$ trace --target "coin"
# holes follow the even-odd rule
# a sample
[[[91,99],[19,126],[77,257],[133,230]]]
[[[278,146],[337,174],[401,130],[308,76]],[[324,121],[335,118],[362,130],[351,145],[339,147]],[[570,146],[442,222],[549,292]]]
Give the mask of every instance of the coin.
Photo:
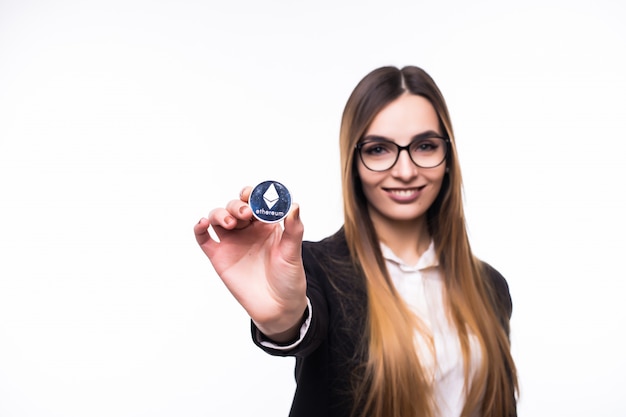
[[[262,222],[269,223],[273,223],[278,222],[285,218],[290,211],[292,202],[290,193],[286,187],[279,182],[270,180],[262,182],[254,187],[250,195],[248,203],[252,210],[254,217]]]

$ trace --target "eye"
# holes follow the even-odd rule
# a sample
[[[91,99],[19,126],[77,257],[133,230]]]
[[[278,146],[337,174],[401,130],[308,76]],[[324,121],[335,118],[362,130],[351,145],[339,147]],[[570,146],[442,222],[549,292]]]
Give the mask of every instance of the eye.
[[[362,153],[366,154],[366,155],[374,157],[379,156],[385,156],[394,151],[391,144],[379,141],[373,142],[366,142],[362,144],[361,149]]]
[[[414,142],[411,146],[411,151],[419,153],[427,153],[436,151],[441,145],[440,140],[436,138],[428,138],[424,139]]]

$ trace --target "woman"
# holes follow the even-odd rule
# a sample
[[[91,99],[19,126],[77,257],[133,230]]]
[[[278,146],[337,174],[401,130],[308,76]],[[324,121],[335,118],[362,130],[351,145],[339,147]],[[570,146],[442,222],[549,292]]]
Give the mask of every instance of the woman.
[[[297,387],[290,416],[370,416],[381,417],[436,416],[516,416],[517,377],[509,345],[510,294],[505,280],[498,272],[472,254],[467,235],[462,204],[461,176],[449,114],[442,94],[428,74],[416,67],[382,67],[371,72],[356,86],[344,109],[340,138],[345,225],[335,234],[319,242],[302,242],[303,228],[296,203],[282,226],[255,221],[247,203],[251,188],[244,188],[239,198],[212,212],[195,226],[196,239],[227,287],[251,317],[254,342],[270,354],[295,356]],[[212,226],[220,242],[209,237],[208,228]]]

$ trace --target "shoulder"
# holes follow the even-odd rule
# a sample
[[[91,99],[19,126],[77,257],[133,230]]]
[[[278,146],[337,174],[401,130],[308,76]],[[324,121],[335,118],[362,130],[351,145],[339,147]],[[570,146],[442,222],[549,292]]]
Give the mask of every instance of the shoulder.
[[[484,275],[490,286],[498,303],[504,307],[510,318],[512,311],[512,299],[510,293],[509,286],[506,280],[501,273],[489,264],[483,261],[482,264]]]
[[[334,292],[340,293],[344,296],[351,293],[360,297],[364,292],[364,280],[362,271],[352,257],[348,245],[343,227],[336,232],[336,233],[317,242],[305,241],[303,243],[302,255],[305,271],[309,282],[314,281],[319,281],[324,284],[329,283]]]
[[[508,323],[512,314],[512,299],[510,293],[509,286],[506,280],[502,274],[487,262],[480,261],[481,267],[490,299],[500,319],[508,333],[509,324]]]
[[[321,262],[333,260],[336,261],[348,261],[351,259],[343,227],[333,234],[319,241],[303,241],[303,260],[305,265],[310,262]]]
[[[343,226],[338,231],[331,235],[321,240],[317,241],[303,241],[303,247],[309,249],[319,251],[330,251],[339,249],[344,248],[347,250],[347,243],[345,234]]]

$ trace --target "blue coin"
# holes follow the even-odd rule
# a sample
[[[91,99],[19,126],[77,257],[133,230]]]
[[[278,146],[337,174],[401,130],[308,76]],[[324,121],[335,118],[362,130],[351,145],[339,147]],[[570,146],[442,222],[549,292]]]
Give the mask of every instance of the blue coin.
[[[268,223],[273,223],[278,222],[285,218],[291,209],[291,196],[287,188],[279,182],[275,181],[264,181],[253,188],[249,198],[249,204],[252,210],[254,217],[263,222]]]

